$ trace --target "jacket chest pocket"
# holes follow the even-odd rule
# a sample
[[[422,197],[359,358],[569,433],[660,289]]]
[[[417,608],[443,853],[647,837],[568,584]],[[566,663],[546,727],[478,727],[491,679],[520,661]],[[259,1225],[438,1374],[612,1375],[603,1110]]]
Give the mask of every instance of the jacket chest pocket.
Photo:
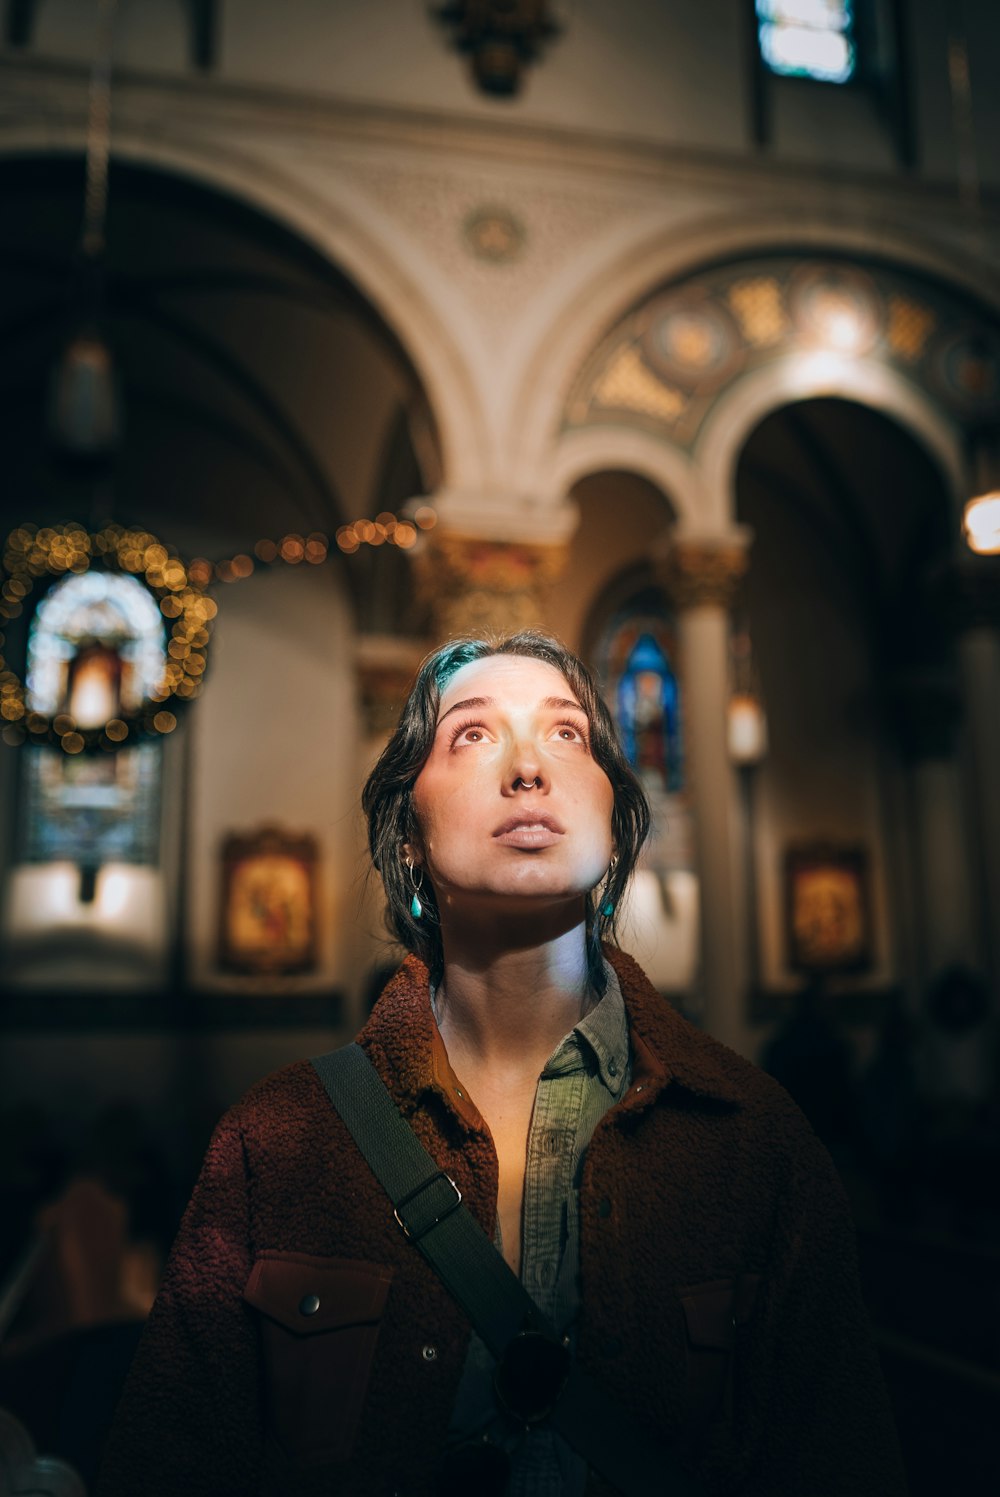
[[[678,1291],[684,1316],[686,1352],[686,1410],[691,1434],[703,1433],[715,1419],[732,1417],[733,1367],[737,1329],[751,1318],[760,1279],[759,1275],[747,1274],[686,1286]]]
[[[379,1329],[393,1273],[391,1268],[363,1261],[290,1253],[266,1252],[258,1256],[244,1290],[244,1298],[258,1313],[265,1378],[265,1411],[268,1430],[287,1458],[298,1464],[343,1461],[350,1455],[365,1398]]]

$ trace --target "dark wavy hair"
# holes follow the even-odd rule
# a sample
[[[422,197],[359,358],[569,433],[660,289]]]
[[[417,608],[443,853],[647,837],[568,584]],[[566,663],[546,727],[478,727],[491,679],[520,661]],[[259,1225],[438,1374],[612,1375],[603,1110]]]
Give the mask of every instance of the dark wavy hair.
[[[533,629],[507,635],[455,639],[433,651],[422,662],[393,734],[366,782],[362,796],[373,864],[381,876],[387,901],[387,923],[400,944],[426,961],[434,981],[441,980],[443,953],[439,919],[432,885],[426,877],[419,892],[423,910],[420,921],[411,916],[412,887],[402,851],[403,844],[420,838],[412,800],[413,786],[430,753],[435,735],[441,694],[451,677],[463,666],[496,655],[522,656],[549,664],[564,677],[588,716],[592,757],[607,775],[613,790],[612,831],[617,860],[598,905],[592,892],[586,900],[587,952],[591,982],[599,993],[605,988],[601,942],[614,937],[621,900],[649,830],[650,815],[645,793],[625,756],[611,716],[589,669],[559,640]]]

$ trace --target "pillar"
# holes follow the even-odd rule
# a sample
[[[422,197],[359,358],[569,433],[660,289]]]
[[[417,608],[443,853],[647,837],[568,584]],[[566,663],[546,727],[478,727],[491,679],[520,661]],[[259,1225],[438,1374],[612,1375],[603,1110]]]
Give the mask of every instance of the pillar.
[[[741,528],[718,538],[677,537],[672,541],[662,569],[663,581],[677,612],[687,774],[693,803],[696,857],[700,883],[701,925],[701,991],[703,1028],[731,1047],[748,1054],[750,1046],[744,1011],[746,983],[746,893],[741,840],[742,832],[737,776],[728,751],[727,714],[730,692],[730,611],[748,564],[749,533]]]

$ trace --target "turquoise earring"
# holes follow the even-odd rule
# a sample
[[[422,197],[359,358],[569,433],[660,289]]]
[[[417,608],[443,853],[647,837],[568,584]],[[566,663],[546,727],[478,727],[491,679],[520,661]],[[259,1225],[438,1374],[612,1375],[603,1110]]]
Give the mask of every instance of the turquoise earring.
[[[599,905],[599,911],[601,916],[605,918],[611,918],[615,912],[615,902],[610,896],[606,896]],[[617,856],[613,856],[605,876],[605,888],[612,877],[617,866],[618,861]]]
[[[419,891],[422,887],[424,875],[423,868],[416,869],[420,880],[414,874],[414,863],[412,858],[408,856],[405,861],[413,888],[413,893],[410,904],[410,914],[414,920],[421,920],[423,912],[423,905],[419,897]]]

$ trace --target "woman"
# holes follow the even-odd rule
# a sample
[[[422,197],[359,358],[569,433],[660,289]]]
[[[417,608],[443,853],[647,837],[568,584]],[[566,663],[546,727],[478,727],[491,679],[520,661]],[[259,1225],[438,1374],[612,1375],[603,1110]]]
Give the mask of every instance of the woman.
[[[851,1220],[828,1158],[787,1096],[762,1073],[678,1017],[624,953],[604,945],[648,826],[648,810],[590,675],[556,640],[526,632],[498,642],[458,641],[429,656],[364,794],[373,858],[384,882],[393,929],[410,953],[358,1038],[399,1109],[605,1398],[611,1439],[621,1409],[711,1494],[751,1497],[881,1497],[903,1491],[895,1442],[857,1285]],[[491,1358],[432,1268],[399,1229],[388,1200],[306,1061],[259,1082],[218,1126],[124,1395],[106,1459],[101,1496],[291,1494],[578,1493],[609,1490],[546,1421],[525,1431],[497,1403]],[[669,1490],[651,1468],[649,1491]]]

